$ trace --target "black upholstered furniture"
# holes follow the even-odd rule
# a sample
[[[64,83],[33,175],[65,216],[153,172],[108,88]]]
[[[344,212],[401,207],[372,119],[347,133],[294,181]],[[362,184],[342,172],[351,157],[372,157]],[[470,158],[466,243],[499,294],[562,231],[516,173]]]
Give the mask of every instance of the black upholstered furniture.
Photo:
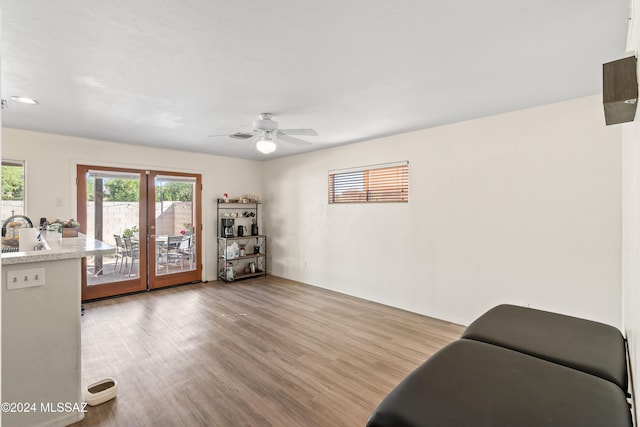
[[[628,380],[625,341],[619,330],[609,325],[578,318],[545,311],[510,305],[499,305],[488,311],[467,327],[462,337],[497,345],[583,371],[615,383],[626,392],[628,387]]]
[[[629,402],[626,395],[627,383],[625,349],[624,340],[617,329],[596,322],[515,306],[498,306],[479,318],[467,328],[462,338],[443,348],[406,377],[380,404],[367,423],[367,427],[476,426],[480,427],[541,426],[586,427],[590,426],[627,427],[632,425]]]

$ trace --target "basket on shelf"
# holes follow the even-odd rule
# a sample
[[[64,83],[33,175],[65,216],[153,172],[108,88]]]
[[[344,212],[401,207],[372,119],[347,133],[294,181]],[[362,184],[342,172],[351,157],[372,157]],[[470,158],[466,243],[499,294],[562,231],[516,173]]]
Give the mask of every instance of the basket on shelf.
[[[62,228],[62,236],[63,238],[72,237],[78,237],[78,228]]]

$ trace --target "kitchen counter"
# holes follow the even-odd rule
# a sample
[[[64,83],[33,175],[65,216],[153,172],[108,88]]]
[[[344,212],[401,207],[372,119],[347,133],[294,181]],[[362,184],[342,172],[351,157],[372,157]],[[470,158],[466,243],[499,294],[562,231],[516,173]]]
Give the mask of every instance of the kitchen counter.
[[[77,237],[66,238],[62,238],[60,233],[50,232],[43,234],[43,239],[47,249],[35,251],[29,251],[1,253],[2,265],[7,265],[28,263],[44,261],[52,261],[77,258],[96,255],[107,255],[115,252],[116,248],[105,243],[82,234]]]
[[[81,258],[96,255],[106,255],[115,252],[115,248],[85,235],[63,239],[57,232],[49,232],[44,239],[46,250],[2,253],[2,285],[0,293],[0,302],[2,306],[2,401],[24,405],[30,411],[2,412],[0,424],[15,427],[45,427],[70,425],[79,421],[84,417],[81,378],[81,285],[83,272]]]

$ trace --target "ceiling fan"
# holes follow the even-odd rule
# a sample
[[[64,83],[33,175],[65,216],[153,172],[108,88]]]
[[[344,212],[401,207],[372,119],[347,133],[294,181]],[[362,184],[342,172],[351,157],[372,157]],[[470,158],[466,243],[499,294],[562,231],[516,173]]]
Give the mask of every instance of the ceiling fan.
[[[264,154],[272,153],[276,148],[276,141],[281,140],[295,145],[302,146],[312,145],[310,142],[291,136],[292,135],[298,135],[317,136],[317,132],[312,129],[278,129],[278,122],[272,120],[273,114],[269,113],[261,113],[258,120],[253,122],[253,130],[249,132],[237,132],[227,136],[237,139],[252,139],[252,144],[255,142],[257,150]],[[222,136],[220,135],[211,135],[214,136]]]

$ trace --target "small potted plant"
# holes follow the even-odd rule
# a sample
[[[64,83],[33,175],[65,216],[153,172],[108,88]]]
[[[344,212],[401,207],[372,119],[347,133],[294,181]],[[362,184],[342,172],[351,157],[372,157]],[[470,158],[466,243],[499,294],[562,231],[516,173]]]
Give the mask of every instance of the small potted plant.
[[[191,223],[183,223],[184,230],[183,228],[180,232],[180,234],[184,236],[188,236],[193,234],[193,224]]]
[[[68,220],[70,221],[66,221],[62,223],[62,236],[63,238],[72,237],[78,237],[78,235],[79,223],[73,219]]]
[[[139,239],[139,227],[137,226],[132,226],[134,227],[124,229],[122,235],[123,237],[127,237],[137,239]]]

